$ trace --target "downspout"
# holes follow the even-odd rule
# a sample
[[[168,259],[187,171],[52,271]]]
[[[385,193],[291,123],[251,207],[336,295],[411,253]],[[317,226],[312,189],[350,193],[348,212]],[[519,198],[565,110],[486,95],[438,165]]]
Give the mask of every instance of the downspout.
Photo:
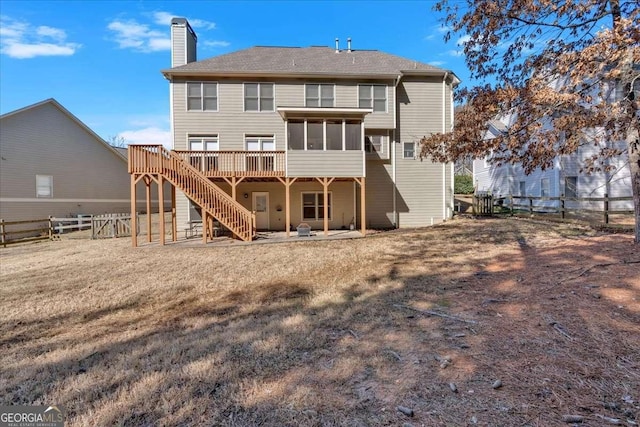
[[[396,146],[399,133],[397,130],[397,120],[399,104],[397,100],[397,88],[400,82],[402,76],[401,74],[396,77],[394,88],[394,123],[393,142],[389,142],[390,146],[389,151],[390,151],[392,167],[392,175],[393,191],[392,195],[393,213],[393,224],[394,228],[398,228],[399,222],[397,208],[397,196],[396,173]]]
[[[448,76],[448,72],[445,72],[443,77],[442,96],[442,134],[446,133],[446,116],[445,112],[447,107],[446,106],[446,79]],[[442,191],[443,213],[443,221],[447,220],[446,219],[446,210],[447,206],[446,199],[446,163],[443,162],[442,167],[443,167],[442,182]]]

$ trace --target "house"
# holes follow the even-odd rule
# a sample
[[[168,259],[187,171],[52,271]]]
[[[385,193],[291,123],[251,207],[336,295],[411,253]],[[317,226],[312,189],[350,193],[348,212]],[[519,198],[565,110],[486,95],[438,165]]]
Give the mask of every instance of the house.
[[[314,230],[345,229],[387,228],[429,226],[449,219],[453,211],[453,164],[433,163],[419,158],[417,144],[424,135],[451,130],[453,121],[453,88],[460,82],[453,72],[375,50],[354,50],[349,39],[345,49],[336,38],[335,47],[254,47],[198,61],[196,57],[197,36],[185,18],[173,18],[171,25],[171,68],[161,71],[169,82],[173,151],[165,152],[159,147],[130,147],[130,169],[133,185],[150,176],[158,182],[170,181],[177,189],[175,222],[182,225],[202,218],[209,225],[213,218],[241,238],[251,240],[254,230],[290,230],[304,222]]]
[[[129,211],[131,199],[126,157],[112,147],[54,99],[49,99],[0,116],[0,217],[6,221],[16,221],[42,219],[51,216],[60,217],[75,216],[79,214],[97,214]],[[138,209],[145,209],[145,194],[140,192]]]
[[[609,159],[608,164],[614,167],[611,171],[596,172],[589,174],[580,171],[585,160],[598,153],[604,144],[625,151],[625,141],[615,143],[599,140],[596,133],[592,132],[590,143],[583,145],[573,154],[557,156],[554,160],[553,167],[544,170],[538,169],[527,175],[521,165],[498,165],[490,163],[490,155],[482,159],[475,159],[473,163],[474,186],[477,192],[489,192],[498,197],[521,196],[548,197],[590,198],[615,197],[632,197],[630,170],[623,158]],[[510,117],[490,121],[486,138],[492,138],[508,130]],[[565,201],[565,207],[571,209],[603,209],[602,201]],[[560,206],[560,200],[533,200],[533,207],[539,210],[557,210]],[[633,209],[633,201],[612,201],[608,207],[612,210],[624,210]],[[525,204],[525,200],[515,199],[514,204]]]

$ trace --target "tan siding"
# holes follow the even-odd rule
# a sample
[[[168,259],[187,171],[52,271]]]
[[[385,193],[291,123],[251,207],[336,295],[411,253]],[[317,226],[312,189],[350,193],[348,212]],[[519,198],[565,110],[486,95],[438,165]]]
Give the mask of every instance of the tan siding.
[[[433,163],[429,160],[409,159],[403,159],[403,142],[418,142],[421,137],[436,132],[441,132],[443,116],[442,105],[442,79],[436,78],[407,78],[398,86],[398,106],[399,112],[398,123],[399,137],[395,153],[397,160],[396,176],[398,193],[397,203],[400,227],[424,226],[443,221],[443,182],[450,173],[450,169],[446,167],[444,175],[442,163]]]
[[[36,198],[35,175],[53,175],[53,199],[104,199],[129,200],[130,180],[125,160],[104,145],[54,105],[47,103],[3,118],[0,128],[0,198]],[[2,203],[4,220],[18,220],[50,215],[51,202],[40,203],[32,201],[26,211],[17,205],[15,214],[10,211],[13,202]],[[105,208],[93,202],[69,202],[65,208],[59,207],[68,213],[104,213]],[[128,204],[116,201],[108,211],[120,211]]]
[[[293,177],[314,177],[318,176],[341,177],[359,177],[364,175],[363,166],[363,153],[360,151],[300,151],[292,150],[287,152],[288,172],[288,176]]]
[[[393,215],[393,194],[394,188],[392,178],[392,171],[390,162],[376,161],[367,161],[366,196],[366,204],[367,226],[374,228],[388,228],[393,227],[394,220]]]
[[[172,50],[172,66],[174,67],[186,64],[186,52],[185,54],[186,46],[186,27],[178,25],[171,25],[172,43],[173,43]]]

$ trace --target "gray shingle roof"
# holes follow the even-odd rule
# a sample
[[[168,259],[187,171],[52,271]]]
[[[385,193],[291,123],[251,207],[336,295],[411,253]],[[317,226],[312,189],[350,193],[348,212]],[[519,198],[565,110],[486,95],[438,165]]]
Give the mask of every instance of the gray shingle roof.
[[[291,47],[262,47],[258,46],[194,62],[167,70],[163,70],[164,74],[201,73],[216,73],[298,74],[360,75],[397,75],[404,71],[414,73],[424,72],[426,74],[445,74],[446,70],[426,64],[375,50],[353,50],[349,52],[345,50],[336,53],[334,49],[327,47],[309,47],[305,48]]]

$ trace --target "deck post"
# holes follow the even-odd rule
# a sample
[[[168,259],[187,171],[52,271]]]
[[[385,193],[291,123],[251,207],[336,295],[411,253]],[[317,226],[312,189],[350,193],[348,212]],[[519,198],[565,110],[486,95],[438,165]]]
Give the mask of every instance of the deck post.
[[[202,226],[203,244],[207,245],[207,236],[208,222],[208,218],[207,211],[204,209],[201,210],[202,216]]]
[[[158,185],[159,217],[159,222],[160,244],[165,246],[165,233],[164,210],[164,179],[162,175],[159,175],[157,185]]]
[[[137,248],[137,228],[136,205],[136,176],[134,172],[131,176],[131,222],[130,227],[131,225],[131,230],[132,246]],[[129,148],[130,153],[133,151]]]
[[[146,199],[147,221],[147,240],[149,243],[152,242],[152,237],[151,230],[152,226],[151,213],[151,179],[149,176],[145,176],[144,181],[146,188]]]
[[[365,177],[361,177],[360,179],[361,193],[361,233],[364,237],[366,234],[366,194],[365,181]]]
[[[171,184],[171,206],[172,228],[172,240],[174,243],[177,239],[177,228],[176,205],[176,193],[175,186]]]
[[[286,237],[289,238],[290,236],[290,223],[291,219],[290,206],[290,190],[291,182],[288,176],[285,183],[285,221]]]

